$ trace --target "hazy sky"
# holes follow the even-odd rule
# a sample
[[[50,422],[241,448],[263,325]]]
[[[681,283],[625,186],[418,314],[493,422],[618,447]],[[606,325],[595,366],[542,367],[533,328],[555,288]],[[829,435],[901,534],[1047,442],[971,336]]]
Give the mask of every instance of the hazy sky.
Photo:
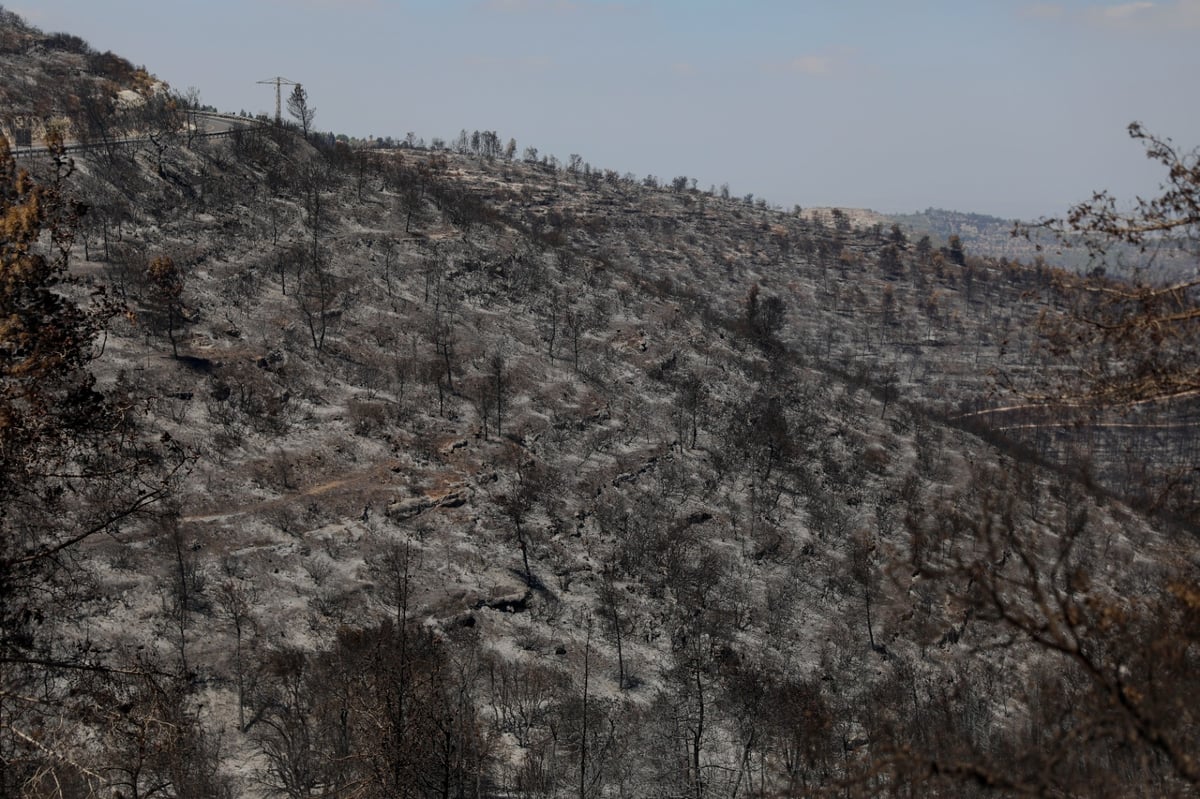
[[[891,212],[940,207],[1022,217],[1055,212],[1103,187],[1122,195],[1152,194],[1161,176],[1124,132],[1133,119],[1191,149],[1200,144],[1200,0],[1026,2],[1018,0],[459,0],[0,0],[44,30],[77,33],[99,50],[114,50],[181,89],[195,85],[206,102],[231,111],[273,112],[274,92],[255,81],[281,75],[304,84],[317,111],[315,127],[354,135],[455,137],[459,130],[489,129],[562,159],[577,152],[594,166],[668,179],[681,174],[780,204],[861,206]]]

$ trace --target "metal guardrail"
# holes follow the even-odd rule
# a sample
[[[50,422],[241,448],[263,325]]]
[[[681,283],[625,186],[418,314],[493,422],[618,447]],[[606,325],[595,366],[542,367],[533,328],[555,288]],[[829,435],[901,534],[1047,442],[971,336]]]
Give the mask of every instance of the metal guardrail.
[[[231,137],[265,127],[265,123],[244,117],[207,112],[193,112],[198,116],[221,120],[237,124],[228,130],[205,132],[181,132],[173,134],[185,137],[210,139]],[[152,143],[151,136],[117,139],[109,142],[77,142],[65,143],[61,148],[63,153],[81,152],[112,147],[124,147]],[[25,159],[51,156],[53,153],[47,146],[26,148],[16,147],[9,148],[14,159]]]

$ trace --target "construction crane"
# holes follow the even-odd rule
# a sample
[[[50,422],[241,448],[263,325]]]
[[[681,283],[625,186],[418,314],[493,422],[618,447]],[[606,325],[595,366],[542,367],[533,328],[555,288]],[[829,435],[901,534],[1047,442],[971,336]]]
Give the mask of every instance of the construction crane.
[[[275,123],[278,127],[282,124],[281,113],[281,89],[282,85],[294,86],[299,84],[288,79],[276,76],[278,77],[256,82],[260,84],[274,85],[276,89],[275,119]]]

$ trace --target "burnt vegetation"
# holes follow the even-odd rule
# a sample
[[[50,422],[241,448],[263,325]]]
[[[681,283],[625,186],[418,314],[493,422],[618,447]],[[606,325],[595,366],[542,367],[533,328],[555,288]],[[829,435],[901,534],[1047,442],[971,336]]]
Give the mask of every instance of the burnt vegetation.
[[[679,179],[625,176],[572,155],[564,164],[486,130],[445,142],[355,140],[259,124],[216,139],[186,135],[198,97],[176,98],[67,34],[44,36],[0,8],[0,56],[34,73],[77,68],[93,99],[64,91],[44,101],[77,112],[64,134],[95,147],[16,160],[0,147],[0,796],[359,797],[1188,796],[1197,791],[1200,592],[1196,568],[1196,283],[1120,280],[974,254],[958,237],[940,241],[896,225],[857,225],[846,212],[790,213]],[[1122,216],[1103,195],[1042,227],[1094,246],[1187,248],[1200,218],[1196,156],[1133,128],[1168,173],[1162,197]],[[171,118],[106,105],[116,87],[140,91]]]

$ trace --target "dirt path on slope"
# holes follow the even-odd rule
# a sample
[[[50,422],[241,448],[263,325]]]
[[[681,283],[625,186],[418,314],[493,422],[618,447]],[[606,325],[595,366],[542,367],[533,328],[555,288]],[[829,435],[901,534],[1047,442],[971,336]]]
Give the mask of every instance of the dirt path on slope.
[[[395,470],[401,466],[401,461],[389,459],[364,469],[348,472],[340,476],[275,498],[247,504],[234,509],[215,513],[199,513],[182,516],[181,521],[185,523],[206,523],[224,521],[284,506],[302,499],[327,495],[340,489],[351,491],[360,491],[368,498],[376,494],[394,494]]]

